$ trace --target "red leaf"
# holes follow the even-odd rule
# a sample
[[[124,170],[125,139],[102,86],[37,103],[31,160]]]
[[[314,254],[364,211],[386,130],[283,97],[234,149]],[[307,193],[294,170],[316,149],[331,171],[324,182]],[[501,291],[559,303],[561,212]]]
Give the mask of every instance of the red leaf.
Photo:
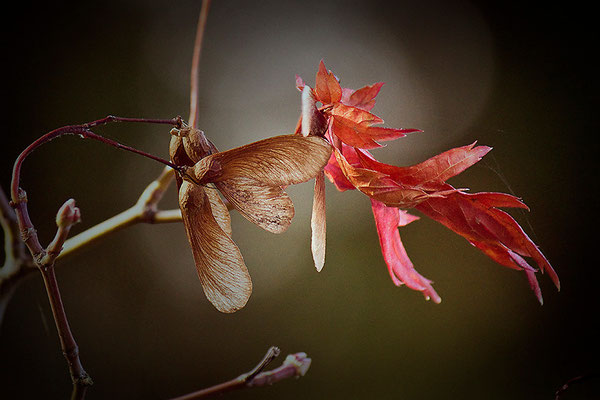
[[[404,182],[395,179],[390,175],[385,172],[373,169],[363,167],[357,163],[352,163],[348,161],[344,155],[352,155],[359,161],[360,154],[364,154],[359,150],[344,146],[345,152],[343,156],[337,149],[333,149],[337,164],[341,172],[354,187],[373,199],[380,201],[391,207],[397,207],[405,209],[412,208],[421,202],[432,197],[442,197],[460,189],[451,188],[447,189],[438,185],[434,189],[421,187],[417,185],[404,184]]]
[[[342,92],[342,103],[351,106],[363,109],[369,111],[374,107],[375,103],[375,99],[384,83],[383,82],[379,82],[372,85],[363,87],[363,88],[356,90],[346,89],[344,88]]]
[[[428,299],[431,298],[436,303],[440,303],[441,299],[431,285],[431,281],[421,275],[416,271],[405,250],[400,238],[398,227],[403,226],[419,218],[397,208],[387,207],[382,203],[375,200],[371,200],[372,208],[383,256],[388,268],[392,280],[397,287],[405,283],[409,288],[423,292],[424,296]]]
[[[350,120],[356,124],[366,124],[364,125],[380,124],[384,121],[379,117],[373,114],[368,111],[355,107],[347,105],[340,103],[336,103],[328,113],[333,116]]]
[[[373,126],[384,121],[370,112],[383,83],[378,83],[355,90],[340,87],[337,79],[321,60],[316,80],[315,97],[325,105],[317,111],[328,118],[328,126],[325,136],[334,147],[334,151],[324,169],[325,173],[340,191],[357,189],[371,198],[374,215],[384,258],[395,285],[403,283],[439,301],[439,297],[431,287],[431,282],[417,273],[407,256],[396,227],[412,221],[407,214],[397,208],[415,208],[461,235],[490,258],[505,266],[525,271],[530,286],[542,303],[540,288],[533,269],[524,258],[531,257],[543,272],[548,272],[555,285],[560,288],[558,277],[545,257],[514,219],[499,207],[528,208],[521,200],[508,194],[487,192],[468,194],[447,184],[446,180],[460,173],[479,161],[492,148],[473,144],[449,150],[416,165],[405,167],[399,167],[378,162],[367,150],[381,146],[378,141],[393,140],[417,129],[392,129]],[[297,86],[302,88],[305,83],[297,78]]]
[[[339,102],[341,100],[342,90],[340,85],[337,79],[332,72],[327,70],[322,60],[321,60],[317,74],[316,73],[315,90],[317,99],[325,105]]]
[[[477,162],[492,149],[486,146],[480,146],[474,147],[475,143],[470,145],[452,149],[431,158],[421,163],[407,167],[399,167],[378,162],[369,153],[359,150],[357,153],[364,167],[376,170],[385,173],[395,180],[404,184],[421,188],[434,187],[452,177],[460,173]]]
[[[351,146],[365,149],[369,149],[381,147],[376,141],[394,140],[416,130],[412,129],[395,129],[371,126],[373,125],[383,123],[382,119],[367,111],[359,108],[338,103],[328,112],[332,118],[332,133],[336,136],[343,142]]]
[[[339,166],[337,162],[334,154],[332,154],[330,159],[328,163],[324,168],[325,174],[328,178],[336,187],[340,191],[352,190],[355,189],[354,185],[348,180]]]
[[[559,278],[548,261],[535,244],[512,217],[497,207],[514,207],[527,208],[522,202],[510,195],[499,193],[481,193],[469,194],[461,192],[457,192],[442,198],[430,198],[415,207],[423,213],[464,237],[471,243],[497,262],[506,266],[531,272],[534,270],[521,257],[531,257],[538,265],[543,272],[547,272],[557,288],[560,288]],[[531,274],[527,275],[534,291],[536,287],[533,283]],[[447,183],[444,188],[452,188]],[[542,295],[536,294],[540,300]]]

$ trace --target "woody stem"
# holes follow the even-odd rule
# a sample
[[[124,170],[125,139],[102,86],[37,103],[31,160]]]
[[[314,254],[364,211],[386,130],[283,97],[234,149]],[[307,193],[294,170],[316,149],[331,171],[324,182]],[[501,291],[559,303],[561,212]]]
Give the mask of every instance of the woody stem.
[[[57,137],[68,134],[77,134],[85,138],[95,139],[107,144],[151,158],[173,168],[178,169],[175,165],[154,156],[95,134],[91,132],[91,128],[113,122],[149,123],[173,125],[181,128],[182,122],[180,117],[168,120],[160,119],[143,119],[109,116],[89,123],[62,127],[48,133],[39,138],[26,148],[18,157],[14,164],[11,187],[11,206],[13,207],[22,239],[31,254],[33,262],[42,274],[58,334],[62,351],[67,361],[72,380],[75,387],[92,385],[92,380],[82,366],[79,356],[79,349],[70,328],[60,293],[54,270],[54,264],[58,253],[49,247],[51,255],[41,244],[36,231],[28,213],[26,192],[19,187],[21,167],[26,157],[38,147]],[[61,237],[62,242],[65,237]]]
[[[53,264],[46,267],[40,268],[49,299],[63,354],[66,358],[73,384],[77,386],[88,386],[92,384],[92,380],[83,367],[79,357],[79,349],[71,331],[61,297],[56,278]]]
[[[94,139],[124,150],[130,151],[147,157],[176,169],[177,167],[167,161],[152,155],[95,134],[90,129],[97,126],[115,122],[144,123],[161,124],[172,125],[178,127],[182,125],[181,117],[166,120],[164,119],[154,119],[128,118],[112,116],[108,116],[102,119],[79,125],[71,125],[59,128],[48,133],[39,138],[31,144],[20,154],[15,162],[13,169],[11,189],[11,198],[14,204],[19,201],[18,193],[21,167],[23,162],[28,155],[40,146],[58,137],[69,134],[80,135],[85,138]]]

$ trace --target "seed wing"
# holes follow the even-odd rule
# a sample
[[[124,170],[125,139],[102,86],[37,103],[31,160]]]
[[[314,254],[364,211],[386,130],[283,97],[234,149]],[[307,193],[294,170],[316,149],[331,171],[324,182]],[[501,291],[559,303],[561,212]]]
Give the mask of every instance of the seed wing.
[[[191,247],[199,278],[206,296],[213,305],[220,311],[226,313],[232,313],[242,308],[249,299],[252,289],[252,282],[240,252],[228,233],[228,220],[221,219],[219,211],[216,220],[210,203],[215,204],[212,195],[208,195],[204,187],[183,181],[179,191],[179,202],[182,213],[182,218]]]
[[[203,183],[214,182],[225,197],[237,210],[249,220],[270,232],[281,233],[287,229],[294,215],[293,203],[284,190],[286,186],[307,181],[317,176],[328,161],[331,153],[331,146],[322,138],[313,136],[283,135],[266,139],[233,149],[208,156],[196,163],[192,172],[197,182]]]

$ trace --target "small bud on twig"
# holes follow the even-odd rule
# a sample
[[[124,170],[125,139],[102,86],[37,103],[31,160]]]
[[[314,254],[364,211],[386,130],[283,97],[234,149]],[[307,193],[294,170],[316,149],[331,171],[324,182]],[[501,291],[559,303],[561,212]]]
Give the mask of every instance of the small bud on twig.
[[[64,243],[68,236],[72,226],[81,221],[81,214],[79,208],[75,207],[75,199],[68,199],[61,207],[58,211],[56,217],[56,223],[58,228],[54,238],[46,249],[46,253],[41,260],[42,264],[47,265],[52,264],[61,251]]]
[[[56,223],[59,229],[62,229],[80,222],[81,218],[81,214],[79,209],[75,205],[75,199],[69,199],[64,203],[58,211],[56,217]]]
[[[280,381],[287,378],[304,376],[309,368],[312,360],[308,358],[305,352],[296,353],[288,355],[281,366],[272,370],[260,373],[247,383],[247,386],[251,387],[269,385]]]

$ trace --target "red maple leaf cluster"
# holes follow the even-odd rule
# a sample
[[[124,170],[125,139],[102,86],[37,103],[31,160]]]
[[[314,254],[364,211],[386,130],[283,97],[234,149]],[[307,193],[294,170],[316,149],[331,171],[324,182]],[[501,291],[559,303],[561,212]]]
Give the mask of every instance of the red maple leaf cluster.
[[[417,129],[391,129],[378,126],[383,120],[370,112],[383,83],[378,83],[355,90],[341,87],[338,78],[320,62],[314,88],[310,88],[300,77],[296,76],[296,85],[303,95],[303,112],[296,130],[296,134],[324,136],[332,145],[334,149],[329,161],[316,181],[312,224],[313,232],[312,251],[318,271],[324,264],[325,244],[325,223],[324,174],[341,191],[357,189],[370,198],[383,256],[394,284],[398,286],[405,284],[437,303],[442,300],[432,287],[431,282],[416,271],[403,246],[398,228],[419,218],[404,210],[415,209],[459,234],[493,260],[505,266],[524,271],[537,298],[542,303],[541,291],[535,275],[536,271],[523,257],[532,258],[542,272],[547,272],[558,289],[560,286],[558,276],[542,253],[514,219],[500,208],[528,208],[521,200],[509,194],[493,192],[468,193],[445,182],[479,161],[491,148],[473,144],[449,150],[416,165],[401,167],[378,162],[368,150],[382,146],[377,142],[397,139]]]

